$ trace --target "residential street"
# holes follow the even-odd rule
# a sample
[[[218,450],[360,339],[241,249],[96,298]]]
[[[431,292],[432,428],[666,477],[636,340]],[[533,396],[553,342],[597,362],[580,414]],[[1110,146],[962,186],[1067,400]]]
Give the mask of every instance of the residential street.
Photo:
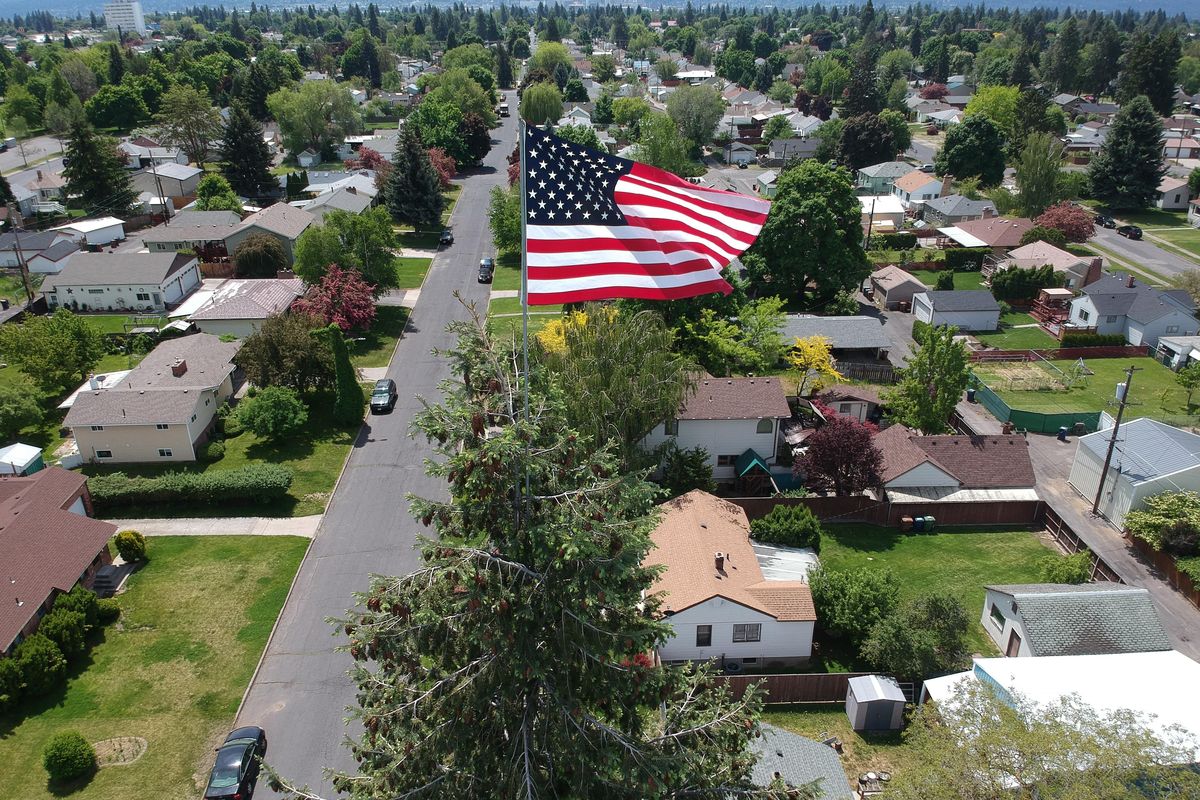
[[[332,649],[345,640],[325,619],[342,615],[352,603],[351,592],[366,590],[370,573],[403,574],[418,567],[414,538],[426,530],[409,516],[405,492],[437,497],[445,494],[444,482],[425,476],[422,461],[432,453],[424,441],[409,438],[409,425],[421,406],[418,398],[437,400],[437,384],[450,377],[449,362],[430,353],[435,348],[448,348],[453,340],[444,330],[449,321],[467,319],[468,311],[451,295],[456,289],[485,312],[489,286],[476,283],[478,260],[493,252],[486,214],[490,188],[506,181],[506,160],[515,142],[516,116],[503,119],[483,169],[458,178],[464,188],[450,223],[455,229],[455,244],[436,255],[404,336],[387,370],[402,389],[399,402],[391,415],[368,416],[297,580],[237,719],[238,725],[262,724],[270,735],[269,763],[289,780],[330,798],[335,795],[323,771],[327,766],[352,771],[356,768],[343,742],[348,731],[340,724],[354,700],[354,688],[346,674],[352,659]],[[262,780],[256,798],[275,797]]]
[[[1167,249],[1159,247],[1147,239],[1136,241],[1122,237],[1113,230],[1097,227],[1096,232],[1090,241],[1114,253],[1134,266],[1150,270],[1167,278],[1198,269],[1197,264],[1182,255]]]
[[[24,159],[20,147],[10,147],[7,152],[0,153],[0,174],[13,177],[9,174],[24,171],[26,162],[31,166],[38,162],[44,162],[49,156],[60,154],[62,150],[58,139],[51,136],[37,136],[23,141]]]

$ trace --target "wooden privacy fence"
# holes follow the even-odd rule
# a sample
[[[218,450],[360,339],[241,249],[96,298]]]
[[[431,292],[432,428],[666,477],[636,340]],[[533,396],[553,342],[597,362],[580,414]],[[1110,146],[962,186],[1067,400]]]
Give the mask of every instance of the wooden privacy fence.
[[[897,382],[898,377],[896,369],[893,365],[886,363],[838,362],[836,366],[839,371],[845,378],[879,384],[893,384]]]
[[[817,703],[845,701],[850,678],[876,673],[813,673],[807,674],[735,675],[715,677],[715,681],[724,681],[735,697],[739,699],[750,685],[762,682],[764,703]]]
[[[742,507],[750,520],[765,516],[777,505],[805,505],[821,520],[827,522],[860,522],[883,526],[899,527],[902,517],[933,516],[938,525],[1007,525],[1028,526],[1039,524],[1043,502],[1034,500],[1024,501],[957,503],[932,501],[917,503],[896,503],[876,500],[865,496],[809,497],[802,498],[768,497],[728,498],[732,502]]]
[[[1100,557],[1089,549],[1086,544],[1050,505],[1044,505],[1043,512],[1044,528],[1069,555],[1080,552],[1088,552],[1092,558],[1092,567],[1089,576],[1089,581],[1107,581],[1117,583],[1125,583],[1120,575]]]
[[[1170,554],[1155,550],[1145,541],[1126,533],[1125,538],[1137,552],[1143,555],[1162,575],[1165,581],[1195,606],[1200,608],[1200,592],[1195,583],[1189,576],[1178,569],[1174,559]]]

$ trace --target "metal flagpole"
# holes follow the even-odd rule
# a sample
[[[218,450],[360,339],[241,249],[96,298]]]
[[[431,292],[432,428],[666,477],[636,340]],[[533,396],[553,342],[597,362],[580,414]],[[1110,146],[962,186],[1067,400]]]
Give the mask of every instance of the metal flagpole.
[[[527,242],[526,142],[526,128],[528,123],[523,119],[518,120],[518,145],[519,149],[521,204],[521,272],[522,328],[522,369],[524,374],[523,395],[523,418],[528,423],[529,411],[529,376],[528,305]]]

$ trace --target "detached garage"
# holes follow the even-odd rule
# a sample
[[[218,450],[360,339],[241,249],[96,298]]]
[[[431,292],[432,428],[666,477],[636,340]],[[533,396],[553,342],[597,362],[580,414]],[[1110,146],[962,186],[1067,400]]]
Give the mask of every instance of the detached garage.
[[[82,245],[101,246],[125,240],[124,222],[116,217],[103,217],[98,219],[86,220],[81,220],[57,227],[51,230],[61,231],[71,235],[73,240]]]
[[[914,295],[912,308],[915,319],[937,326],[947,325],[962,331],[996,331],[999,325],[1000,306],[991,293],[985,290],[946,290],[942,291],[930,291]]]

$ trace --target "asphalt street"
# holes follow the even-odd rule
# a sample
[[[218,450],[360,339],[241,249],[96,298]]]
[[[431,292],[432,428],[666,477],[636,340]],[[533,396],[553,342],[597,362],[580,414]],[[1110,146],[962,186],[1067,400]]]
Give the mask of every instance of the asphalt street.
[[[415,537],[426,530],[410,517],[405,492],[431,497],[445,496],[444,482],[425,476],[422,463],[432,452],[423,439],[410,438],[410,424],[421,407],[420,398],[437,401],[439,383],[450,377],[449,364],[431,350],[450,347],[453,338],[444,330],[449,321],[468,319],[469,313],[452,294],[456,290],[485,312],[489,286],[476,283],[479,258],[493,254],[486,214],[490,189],[506,181],[506,160],[516,140],[516,118],[510,116],[493,134],[493,147],[483,167],[457,179],[464,188],[451,220],[456,242],[435,257],[406,331],[387,370],[400,387],[401,396],[392,414],[370,416],[362,429],[290,596],[236,723],[264,725],[271,741],[267,761],[287,779],[332,798],[333,792],[325,767],[353,771],[356,766],[343,740],[357,731],[342,724],[354,699],[354,687],[346,674],[351,662],[350,655],[333,651],[345,638],[325,621],[342,615],[352,604],[352,592],[368,589],[370,573],[405,574],[418,566]],[[263,780],[255,797],[275,797]]]
[[[22,154],[22,148],[17,146],[10,147],[6,152],[0,154],[0,173],[10,177],[17,177],[9,174],[19,172],[24,173],[26,163],[33,165],[37,162],[43,161],[49,156],[58,154],[62,152],[59,140],[51,136],[37,136],[24,141]]]
[[[1197,270],[1197,264],[1182,255],[1156,245],[1148,239],[1131,240],[1121,236],[1111,229],[1097,227],[1096,232],[1090,241],[1112,252],[1118,257],[1136,267],[1147,269],[1169,279],[1177,275]]]

